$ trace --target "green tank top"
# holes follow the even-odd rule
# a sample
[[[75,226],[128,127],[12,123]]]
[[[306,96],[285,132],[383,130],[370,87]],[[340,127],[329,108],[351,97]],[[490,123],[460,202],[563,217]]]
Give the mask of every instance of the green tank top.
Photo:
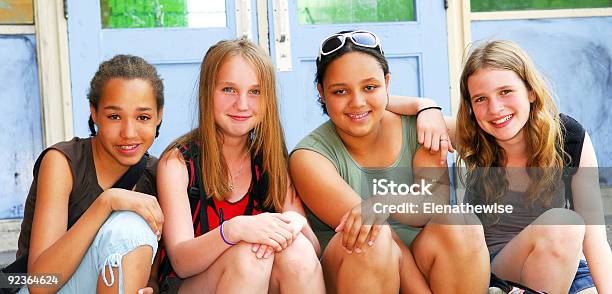
[[[331,120],[324,123],[300,141],[292,152],[302,149],[316,152],[328,159],[334,166],[340,175],[362,199],[369,197],[366,185],[370,185],[369,179],[380,178],[392,178],[403,183],[409,184],[413,183],[412,166],[412,159],[418,147],[415,116],[402,116],[403,140],[400,155],[393,164],[387,167],[375,168],[366,168],[359,165],[352,157],[339,137]],[[335,233],[333,228],[329,227],[319,219],[306,207],[307,217],[323,249]],[[419,229],[400,224],[390,219],[391,226],[405,244],[409,245],[419,231]]]

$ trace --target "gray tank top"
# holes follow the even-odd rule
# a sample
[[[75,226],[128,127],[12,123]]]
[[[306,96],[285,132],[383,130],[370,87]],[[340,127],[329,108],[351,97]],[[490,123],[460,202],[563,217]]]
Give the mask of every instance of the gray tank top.
[[[35,207],[37,190],[37,178],[41,162],[46,152],[52,149],[57,150],[64,154],[68,160],[73,179],[73,186],[69,197],[68,210],[68,227],[72,226],[91,205],[104,190],[98,184],[94,163],[90,137],[84,139],[76,137],[69,141],[57,143],[43,151],[36,161],[33,170],[33,180],[26,200],[23,221],[21,225],[21,230],[18,241],[18,245],[17,258],[27,253],[29,249],[30,236],[32,223]],[[155,175],[157,160],[154,156],[148,156],[147,162],[145,170],[136,185],[136,191],[151,195],[156,196]]]
[[[526,193],[517,191],[507,190],[502,197],[497,203],[501,205],[512,205],[513,209],[512,214],[499,214],[486,216],[484,215],[478,215],[483,225],[485,240],[490,253],[494,253],[498,252],[517,235],[547,210],[553,208],[564,208],[565,202],[564,190],[561,184],[560,187],[554,194],[549,205],[544,204],[541,200],[537,200],[532,204],[525,202]],[[473,195],[466,194],[465,202],[473,204],[485,204]]]

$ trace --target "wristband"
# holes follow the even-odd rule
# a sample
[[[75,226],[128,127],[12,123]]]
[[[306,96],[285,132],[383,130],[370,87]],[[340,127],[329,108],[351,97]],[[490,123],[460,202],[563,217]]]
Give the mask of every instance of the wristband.
[[[233,243],[227,240],[224,235],[223,231],[223,227],[224,223],[223,221],[220,226],[220,235],[223,241],[227,244],[231,246],[235,245],[238,243]]]
[[[441,111],[442,109],[441,107],[437,106],[428,106],[430,107],[426,107],[419,110],[418,111],[416,114],[417,118],[419,114],[424,111],[431,109],[437,109]]]

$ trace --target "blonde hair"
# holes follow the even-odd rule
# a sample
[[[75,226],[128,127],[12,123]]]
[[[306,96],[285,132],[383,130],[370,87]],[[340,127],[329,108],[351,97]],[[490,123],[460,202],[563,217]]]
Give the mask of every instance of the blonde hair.
[[[240,55],[253,67],[260,85],[260,120],[248,137],[249,150],[252,159],[260,156],[268,185],[264,206],[273,208],[281,212],[289,184],[287,163],[288,155],[278,109],[274,66],[267,54],[255,44],[245,39],[219,41],[208,50],[201,64],[200,72],[198,98],[198,127],[179,138],[169,146],[166,150],[186,145],[190,142],[196,142],[201,159],[202,182],[209,197],[214,197],[218,200],[223,200],[223,196],[231,191],[228,182],[229,172],[225,158],[220,155],[223,142],[223,136],[214,119],[214,93],[217,82],[217,75],[224,62],[230,57]]]
[[[460,89],[461,97],[457,120],[457,133],[459,144],[459,156],[458,163],[465,163],[467,170],[468,187],[472,185],[480,185],[486,201],[500,200],[508,185],[503,169],[499,168],[491,170],[490,167],[505,167],[507,160],[504,150],[499,146],[494,137],[488,134],[479,127],[473,111],[467,82],[470,76],[480,69],[486,68],[498,70],[508,70],[514,72],[524,83],[529,93],[535,100],[531,103],[529,117],[523,129],[526,146],[527,163],[528,171],[533,184],[528,188],[526,200],[532,203],[543,195],[548,195],[543,198],[545,204],[549,204],[555,186],[560,178],[563,167],[563,140],[559,113],[552,96],[543,77],[537,70],[528,55],[517,45],[510,41],[501,40],[487,42],[475,48],[469,55],[464,65],[460,80]]]

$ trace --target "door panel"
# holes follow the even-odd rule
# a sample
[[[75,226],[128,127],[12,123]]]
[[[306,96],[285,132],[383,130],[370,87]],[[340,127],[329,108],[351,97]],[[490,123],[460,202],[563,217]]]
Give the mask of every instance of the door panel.
[[[315,67],[314,63],[320,41],[330,34],[347,29],[366,29],[374,32],[381,38],[392,74],[390,88],[393,94],[427,96],[436,99],[449,115],[450,109],[445,11],[442,1],[404,0],[342,0],[361,7],[351,10],[353,14],[347,18],[336,17],[346,12],[339,10],[328,15],[327,21],[318,20],[312,15],[311,23],[323,22],[354,21],[354,23],[332,24],[310,24],[299,21],[298,1],[287,0],[291,49],[291,71],[278,71],[277,77],[280,96],[280,106],[288,147],[292,148],[303,136],[327,119],[322,113],[318,104],[314,81]],[[194,102],[198,68],[201,58],[208,47],[221,39],[230,39],[236,36],[235,1],[226,1],[227,26],[222,28],[178,28],[102,29],[98,1],[84,1],[69,1],[69,21],[70,53],[73,86],[75,132],[79,136],[87,136],[88,105],[86,95],[89,82],[100,62],[118,53],[126,53],[140,55],[158,67],[166,85],[166,106],[165,117],[160,136],[152,148],[152,154],[158,154],[171,140],[193,127],[194,111],[184,111],[194,108]],[[274,12],[276,4],[284,0],[268,0],[270,55],[276,57],[275,31]],[[251,4],[253,29],[258,28],[255,24],[255,0]],[[335,1],[319,1],[319,5],[328,5]],[[386,15],[381,9],[392,11],[394,15]],[[307,4],[311,5],[316,1],[310,0]],[[375,16],[367,15],[370,10]],[[302,6],[302,14],[306,7]]]
[[[2,119],[0,135],[0,147],[3,152],[0,153],[0,202],[0,219],[23,217],[24,203],[33,178],[32,168],[43,147],[41,118],[42,120],[36,53],[36,39],[34,35],[2,35],[0,39],[0,79],[3,85],[0,91],[0,115]]]
[[[164,81],[166,99],[163,123],[160,135],[149,152],[158,156],[171,141],[191,129],[194,125],[197,90],[197,85],[200,63],[207,49],[212,45],[222,39],[232,39],[236,37],[235,0],[225,0],[226,27],[184,28],[180,27],[164,28],[135,28],[103,29],[99,1],[91,0],[68,1],[68,23],[69,39],[75,132],[76,136],[85,137],[89,135],[87,122],[89,115],[89,106],[86,97],[90,82],[100,62],[108,59],[117,54],[131,54],[140,56],[157,67],[159,73]],[[121,2],[122,5],[134,5],[141,2],[114,0],[115,4]],[[251,19],[255,19],[255,9],[251,9]],[[251,7],[255,7],[255,0],[251,0]],[[253,31],[252,36],[258,35]],[[254,29],[258,26],[250,26]]]

